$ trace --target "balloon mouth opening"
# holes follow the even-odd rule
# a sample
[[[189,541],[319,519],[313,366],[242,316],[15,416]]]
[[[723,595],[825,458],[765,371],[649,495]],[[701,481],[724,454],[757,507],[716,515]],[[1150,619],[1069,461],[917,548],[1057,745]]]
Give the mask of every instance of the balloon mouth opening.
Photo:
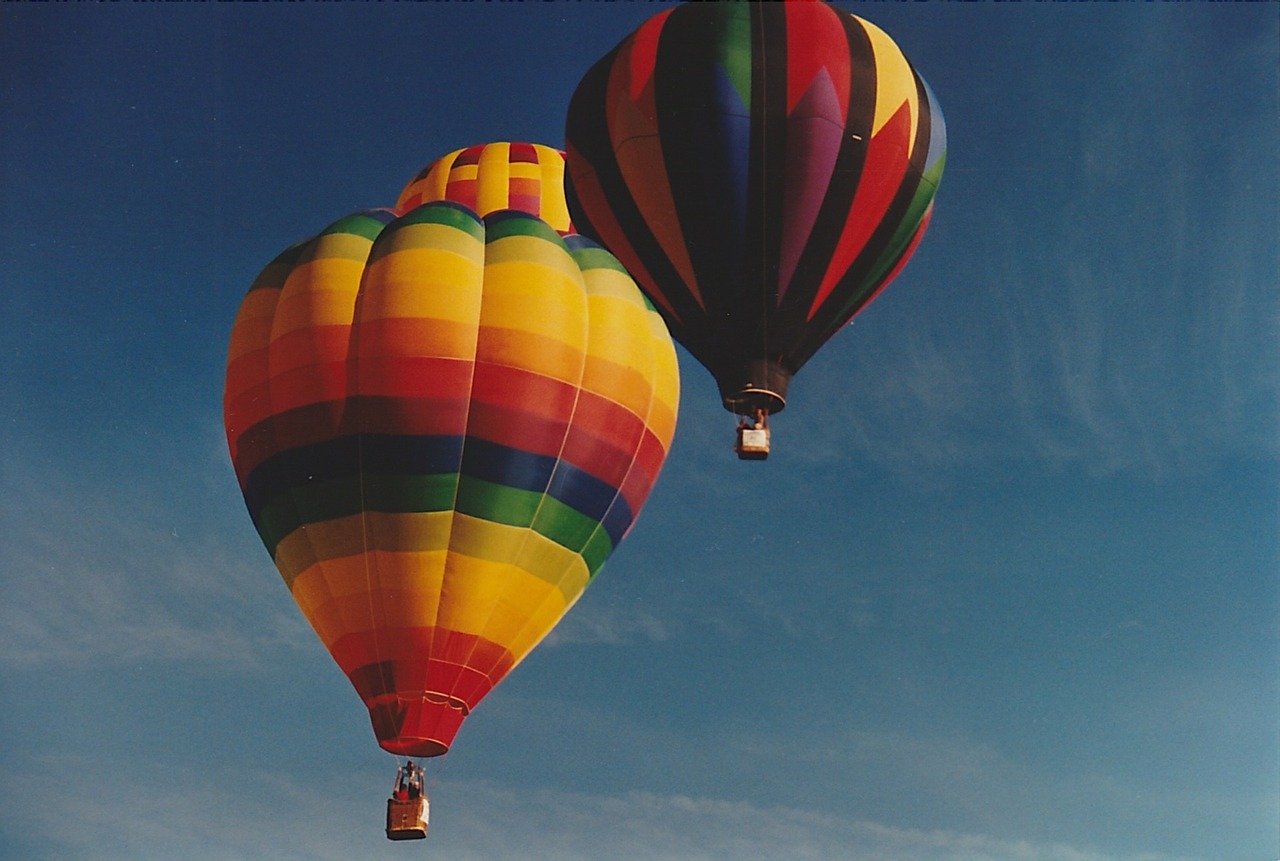
[[[447,753],[462,722],[471,710],[465,701],[451,695],[434,692],[423,692],[410,697],[401,694],[384,695],[366,703],[380,747],[393,755],[422,758],[441,756]]]
[[[394,740],[380,742],[380,747],[384,750],[397,756],[420,758],[428,758],[445,755],[450,750],[448,746],[440,742],[432,740],[414,740],[396,739]]]
[[[738,415],[755,416],[757,412],[775,414],[785,409],[786,397],[792,373],[775,361],[767,359],[758,359],[745,362],[717,375],[720,392],[725,409]]]

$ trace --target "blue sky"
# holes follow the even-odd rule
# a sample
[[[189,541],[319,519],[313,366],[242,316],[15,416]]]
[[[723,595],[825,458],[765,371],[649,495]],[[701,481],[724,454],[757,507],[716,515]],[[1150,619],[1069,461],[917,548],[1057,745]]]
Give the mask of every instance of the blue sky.
[[[1280,857],[1280,550],[1278,518],[1280,15],[1275,4],[873,4],[849,7],[888,30],[930,82],[948,119],[949,161],[929,235],[902,276],[798,375],[768,463],[740,464],[730,450],[733,426],[708,375],[682,352],[682,419],[668,464],[635,529],[560,628],[467,721],[451,754],[432,764],[433,833],[425,845],[390,845],[380,832],[395,761],[376,748],[363,707],[297,612],[248,522],[226,454],[219,407],[227,335],[246,285],[277,252],[350,211],[388,203],[425,163],[463,145],[505,139],[560,144],[567,100],[585,68],[660,6],[643,2],[413,5],[4,5],[0,10],[0,242],[4,346],[0,378],[0,861],[404,858],[683,861],[1253,861]]]

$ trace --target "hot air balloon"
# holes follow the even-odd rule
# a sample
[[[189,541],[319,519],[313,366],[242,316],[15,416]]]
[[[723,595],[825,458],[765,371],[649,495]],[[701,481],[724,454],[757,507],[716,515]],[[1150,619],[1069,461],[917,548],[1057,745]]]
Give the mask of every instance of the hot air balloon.
[[[659,473],[673,434],[679,393],[675,352],[664,324],[614,257],[587,238],[559,233],[535,215],[510,209],[484,214],[450,200],[434,200],[406,210],[373,210],[348,216],[273,260],[249,289],[232,330],[223,411],[231,456],[252,521],[298,605],[366,705],[380,747],[399,756],[430,757],[446,753],[467,714],[537,645],[579,597],[632,525]],[[394,830],[388,805],[388,837],[425,836],[425,821]]]
[[[598,240],[618,257],[665,318],[674,337],[715,376],[725,408],[750,418],[746,447],[740,428],[739,455],[761,459],[768,454],[767,416],[784,409],[790,379],[821,346],[886,286],[908,260],[928,225],[945,158],[945,128],[935,97],[892,40],[873,24],[821,2],[754,3],[692,3],[665,10],[645,23],[588,71],[572,97],[566,124],[569,208],[578,230]]]
[[[540,144],[517,142],[496,142],[459,149],[436,160],[422,170],[402,191],[396,205],[397,210],[403,212],[427,202],[447,200],[462,204],[483,215],[506,209],[513,209],[537,216],[563,235],[573,232],[564,191],[565,161],[563,152]]]

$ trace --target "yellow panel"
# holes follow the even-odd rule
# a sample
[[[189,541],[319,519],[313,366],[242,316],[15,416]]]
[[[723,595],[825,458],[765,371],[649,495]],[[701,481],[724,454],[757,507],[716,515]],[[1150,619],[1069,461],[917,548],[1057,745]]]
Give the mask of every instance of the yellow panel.
[[[559,272],[576,283],[579,290],[584,290],[581,270],[563,244],[542,237],[523,234],[514,234],[489,242],[486,246],[484,256],[486,266],[508,263],[520,263],[537,264]]]
[[[580,555],[525,527],[517,527],[488,521],[462,514],[456,514],[454,527],[450,540],[450,550],[456,553],[498,563],[515,565],[557,587],[563,582],[568,594],[573,592],[578,582],[585,583],[588,577],[586,566]]]
[[[582,374],[584,355],[582,350],[566,343],[561,339],[486,325],[474,351],[476,361],[521,368],[546,376],[576,384]]]
[[[610,296],[593,295],[589,299],[590,338],[587,352],[593,356],[609,360],[621,365],[640,369],[647,374],[653,362],[652,353],[651,334],[647,312],[627,300]]]
[[[623,299],[643,310],[647,311],[642,295],[632,278],[623,272],[609,268],[601,267],[586,270],[583,274],[587,291],[591,296],[606,295]]]
[[[509,162],[508,167],[508,171],[510,178],[529,179],[541,179],[541,171],[537,163],[525,162]]]
[[[368,237],[356,233],[334,232],[321,234],[313,240],[311,247],[308,251],[318,259],[348,259],[362,264],[366,261],[373,243]]]
[[[441,223],[428,221],[399,225],[380,236],[377,248],[379,256],[385,256],[408,250],[422,251],[431,249],[455,253],[468,259],[479,261],[484,259],[484,245],[481,240],[466,231]]]
[[[287,584],[318,561],[358,556],[367,547],[388,551],[428,551],[443,550],[447,546],[453,511],[403,513],[368,512],[362,517],[358,515],[312,523],[293,531],[278,544],[276,555],[276,564]]]
[[[400,250],[377,260],[369,268],[360,311],[362,320],[401,317],[428,317],[473,324],[479,319],[483,271],[475,261],[449,252],[431,249]]]
[[[513,655],[517,662],[544,638],[561,618],[569,606],[559,592],[550,593],[535,609],[503,601],[496,606],[481,634],[485,639],[505,646]]]
[[[654,354],[657,365],[654,378],[655,394],[647,424],[669,450],[675,432],[680,392],[680,383],[677,357],[673,343],[668,335],[665,324],[656,312],[650,312],[651,329],[653,333]]]
[[[513,635],[508,647],[515,659],[513,666],[519,664],[550,632],[551,628],[544,628],[546,618],[555,615],[557,622],[568,612],[581,596],[582,590],[565,601],[561,595],[548,597],[549,602],[532,614],[527,624]]]
[[[318,631],[323,627],[322,639],[328,642],[350,631],[367,630],[375,624],[402,627],[420,627],[432,625],[436,620],[446,556],[444,551],[421,552],[376,552],[319,563],[306,570],[294,580],[292,591],[294,598]]]
[[[653,387],[647,376],[638,370],[593,357],[588,360],[583,373],[581,387],[585,390],[594,392],[625,408],[643,420],[648,415],[654,395]]]
[[[358,581],[361,590],[367,591],[363,560],[356,557],[315,564],[294,580],[291,586],[291,593],[304,615],[327,645],[351,630],[366,629],[372,625],[373,616],[367,598],[342,600],[363,595],[353,587]],[[335,594],[334,584],[346,584],[349,588],[347,596]]]
[[[341,259],[323,259],[303,264],[291,274],[277,304],[273,324],[273,337],[292,331],[316,325],[350,324],[357,292],[364,267],[363,262]]]
[[[485,297],[480,325],[525,331],[562,341],[573,348],[585,351],[587,330],[585,300],[580,283],[566,274],[535,264],[523,262],[490,264],[485,266]]]
[[[228,351],[228,363],[244,354],[263,347],[269,342],[271,323],[280,294],[280,290],[268,289],[261,289],[248,292],[240,307],[232,331]]]
[[[547,599],[558,591],[553,585],[513,565],[492,562],[451,552],[446,562],[444,583],[442,588],[438,624],[453,630],[471,634],[485,633],[501,645],[508,646],[523,627],[529,626],[548,631],[559,617],[556,607],[562,606],[561,602]]]
[[[919,113],[918,97],[914,75],[907,60],[898,47],[889,36],[872,23],[859,19],[870,39],[875,57],[875,69],[877,93],[875,114],[871,133],[876,135],[905,102],[909,103],[911,120],[909,140],[915,139]]]
[[[557,230],[563,232],[569,229],[571,219],[563,189],[564,183],[565,161],[559,152],[541,145],[534,145],[538,156],[538,167],[542,174],[541,179],[542,219]]]
[[[510,144],[501,142],[487,145],[481,152],[477,167],[477,210],[482,215],[509,208],[509,170]]]

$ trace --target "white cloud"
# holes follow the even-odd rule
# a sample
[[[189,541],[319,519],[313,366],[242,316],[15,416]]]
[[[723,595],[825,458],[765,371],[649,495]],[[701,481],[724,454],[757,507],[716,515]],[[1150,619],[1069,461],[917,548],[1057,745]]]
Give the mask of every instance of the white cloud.
[[[575,605],[543,641],[542,647],[573,644],[578,645],[621,645],[641,641],[661,642],[668,638],[667,629],[662,620],[650,613],[637,609],[624,610],[608,607],[590,606],[580,603]]]
[[[166,492],[155,476],[139,478],[137,483],[70,476],[61,470],[12,457],[6,463],[6,492],[0,500],[0,526],[8,537],[0,551],[0,576],[6,601],[0,607],[0,661],[12,666],[110,664],[153,660],[192,661],[222,666],[252,666],[265,649],[311,648],[313,639],[255,539],[246,515],[238,530],[217,520],[235,498],[234,486],[200,505],[195,515],[165,501],[182,495],[180,489]],[[183,478],[170,477],[175,487]]]
[[[1150,852],[1113,854],[1063,843],[996,838],[977,833],[903,828],[780,805],[766,806],[714,798],[640,792],[603,796],[544,790],[515,791],[487,783],[440,781],[433,786],[431,834],[423,849],[455,861],[771,861],[782,858],[804,861],[1190,861]],[[36,847],[28,861],[71,857],[101,861],[184,858],[201,861],[379,858],[404,858],[405,847],[387,842],[381,834],[384,787],[373,774],[331,775],[311,784],[299,775],[179,768],[161,773],[144,768],[125,775],[86,774],[76,763],[51,763],[50,775],[7,776],[1,790],[0,831]],[[75,828],[67,828],[66,808],[48,802],[49,779],[63,773],[109,782],[110,790],[79,794],[74,798]]]

